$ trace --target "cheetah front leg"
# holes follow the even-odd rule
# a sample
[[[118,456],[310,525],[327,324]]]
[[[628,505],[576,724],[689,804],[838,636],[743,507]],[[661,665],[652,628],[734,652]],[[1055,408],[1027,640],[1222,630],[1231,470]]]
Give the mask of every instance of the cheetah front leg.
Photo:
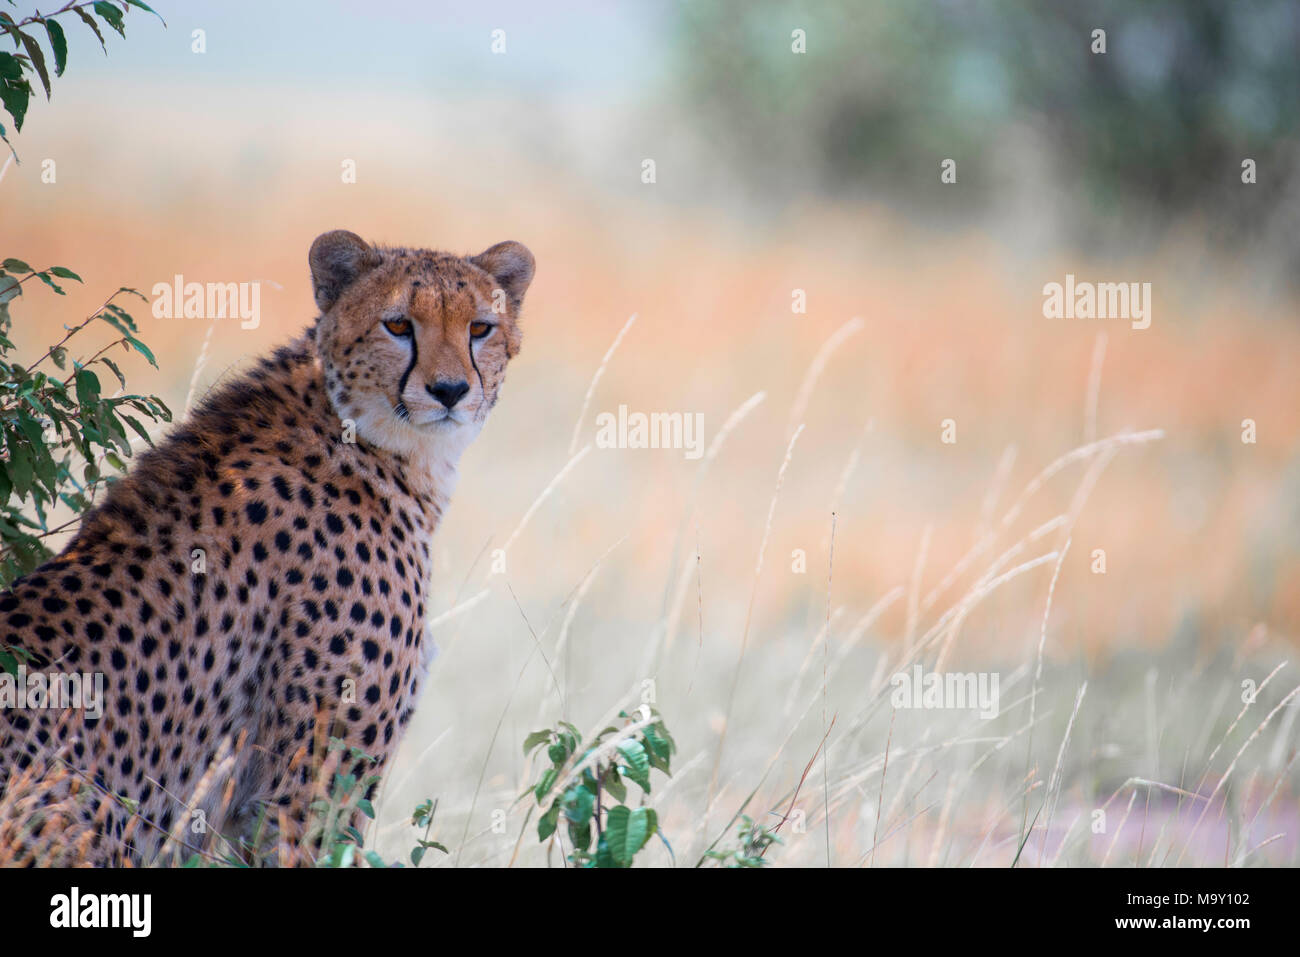
[[[269,692],[258,738],[259,758],[249,762],[250,780],[236,829],[255,859],[284,866],[309,866],[334,852],[337,843],[350,840],[351,829],[363,830],[366,819],[360,810],[363,801],[372,802],[396,741],[378,731],[377,718],[387,713],[370,702],[377,687],[361,662],[348,662],[322,682],[324,688],[336,688],[335,694],[313,689],[312,694],[298,681],[283,682]]]

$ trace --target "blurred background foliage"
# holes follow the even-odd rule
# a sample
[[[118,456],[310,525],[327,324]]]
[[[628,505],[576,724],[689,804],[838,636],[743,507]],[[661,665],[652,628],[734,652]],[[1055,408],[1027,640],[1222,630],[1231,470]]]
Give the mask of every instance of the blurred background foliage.
[[[1095,249],[1116,239],[1107,222],[1118,215],[1128,233],[1165,229],[1192,216],[1222,244],[1262,242],[1300,266],[1300,148],[1300,5],[1291,0],[1149,0],[1145,2],[939,2],[830,0],[815,5],[768,0],[722,0],[677,6],[675,45],[681,91],[756,201],[783,204],[814,185],[831,196],[876,199],[932,216],[985,212],[1012,191],[1036,189],[1034,163],[1045,177],[1073,183],[1065,218],[1068,238]],[[942,158],[956,159],[962,191],[937,190]],[[1258,184],[1243,190],[1240,163],[1249,156],[1258,166]],[[806,30],[808,54],[791,55],[791,30]],[[1106,54],[1092,53],[1094,29],[1105,30]]]

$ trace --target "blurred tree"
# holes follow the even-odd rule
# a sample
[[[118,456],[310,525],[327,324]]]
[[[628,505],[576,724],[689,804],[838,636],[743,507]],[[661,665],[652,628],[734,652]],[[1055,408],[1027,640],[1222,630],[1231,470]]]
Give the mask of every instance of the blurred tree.
[[[780,202],[812,189],[833,195],[862,194],[921,209],[953,211],[954,196],[939,191],[939,161],[956,157],[969,210],[999,200],[994,186],[1016,163],[1006,154],[1024,141],[1007,135],[1017,127],[1033,129],[1056,187],[1083,190],[1084,208],[1074,211],[1082,237],[1110,214],[1127,210],[1137,223],[1152,215],[1166,222],[1181,215],[1203,215],[1220,240],[1251,234],[1294,243],[1293,223],[1300,203],[1300,4],[1292,0],[1169,0],[1076,2],[836,0],[807,4],[768,0],[678,4],[675,23],[681,91],[742,179],[763,198]],[[1249,156],[1258,166],[1258,184],[1243,189],[1241,161]],[[806,31],[807,53],[792,53],[794,29]],[[1093,53],[1094,29],[1105,30],[1106,53]]]

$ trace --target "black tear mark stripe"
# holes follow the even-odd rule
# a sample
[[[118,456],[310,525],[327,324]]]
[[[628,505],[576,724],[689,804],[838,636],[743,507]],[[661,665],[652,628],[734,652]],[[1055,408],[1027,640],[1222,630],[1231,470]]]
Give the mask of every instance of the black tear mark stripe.
[[[481,372],[478,368],[474,352],[473,340],[471,340],[469,347],[469,353],[471,364],[479,379],[481,394],[486,399],[486,391],[485,386]]]
[[[410,339],[412,353],[410,362],[400,378],[397,393],[397,401],[399,405],[403,404],[403,396],[410,375],[414,369],[418,361],[418,345],[413,330]]]

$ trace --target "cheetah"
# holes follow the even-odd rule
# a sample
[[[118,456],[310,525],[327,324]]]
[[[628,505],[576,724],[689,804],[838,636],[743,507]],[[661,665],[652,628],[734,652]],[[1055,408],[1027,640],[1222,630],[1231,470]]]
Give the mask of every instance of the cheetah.
[[[319,717],[327,715],[331,734],[375,760],[371,773],[382,774],[412,716],[433,649],[425,631],[431,540],[457,480],[457,461],[497,402],[507,363],[520,350],[519,312],[534,271],[534,256],[520,243],[502,242],[475,256],[373,245],[338,229],[317,237],[307,255],[318,318],[298,337],[206,397],[188,418],[114,483],[61,554],[0,593],[0,640],[34,656],[26,667],[104,674],[104,704],[100,717],[42,709],[0,709],[0,785],[38,758],[54,758],[90,796],[77,809],[94,833],[87,855],[91,863],[150,862],[176,823],[201,810],[212,826],[235,834],[268,808],[300,834],[309,810]],[[231,755],[226,783],[210,788],[201,807],[186,809],[187,797],[222,754]]]

